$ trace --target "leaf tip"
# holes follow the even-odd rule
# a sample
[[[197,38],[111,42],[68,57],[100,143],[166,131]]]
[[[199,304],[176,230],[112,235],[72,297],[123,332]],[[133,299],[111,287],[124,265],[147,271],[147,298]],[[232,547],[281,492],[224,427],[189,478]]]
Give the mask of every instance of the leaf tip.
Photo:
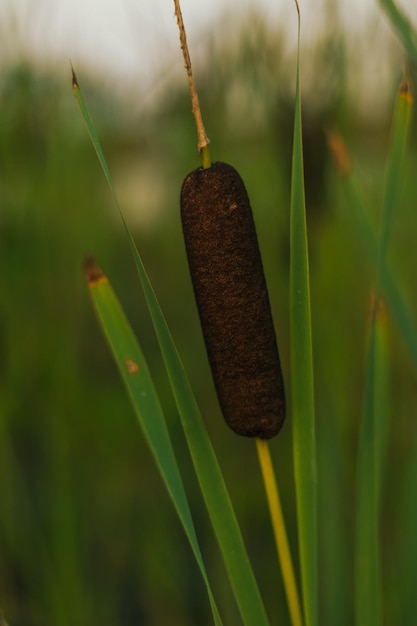
[[[88,254],[85,259],[84,264],[84,273],[86,281],[89,287],[91,287],[106,279],[106,276],[96,262],[95,258],[90,254]]]
[[[350,175],[352,168],[351,158],[345,143],[340,133],[336,129],[328,127],[329,128],[325,128],[325,133],[328,147],[335,162],[340,175],[342,178],[346,178]]]
[[[374,289],[370,292],[369,303],[369,311],[368,318],[371,324],[374,321],[379,327],[383,327],[387,325],[388,314],[386,301],[382,295],[377,293],[378,292]]]
[[[70,64],[72,75],[72,86],[74,90],[79,88],[78,82],[74,68],[70,60]]]
[[[411,82],[408,76],[409,75],[405,75],[402,81],[399,92],[399,97],[405,99],[407,102],[412,103],[413,99],[412,87]]]

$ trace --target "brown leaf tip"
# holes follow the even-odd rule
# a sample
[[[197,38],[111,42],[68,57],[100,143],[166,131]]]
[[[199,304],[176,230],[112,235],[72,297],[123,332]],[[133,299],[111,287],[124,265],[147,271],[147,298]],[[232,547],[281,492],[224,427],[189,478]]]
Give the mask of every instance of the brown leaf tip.
[[[91,255],[87,255],[84,265],[84,271],[86,279],[88,285],[92,285],[97,283],[106,278],[101,268],[97,264],[93,256]]]
[[[329,149],[338,169],[340,175],[344,178],[348,177],[350,175],[352,168],[351,158],[345,143],[340,133],[336,129],[328,127],[325,131],[327,142]]]
[[[375,322],[381,326],[386,323],[388,317],[387,306],[384,298],[373,289],[370,294],[369,303],[369,320],[372,322],[375,318]]]
[[[401,84],[399,93],[400,97],[405,99],[409,102],[413,102],[413,96],[411,82],[408,76],[406,75],[403,79]]]
[[[76,76],[75,71],[73,67],[71,61],[70,63],[72,75],[72,85],[73,89],[78,88],[79,88],[78,81]]]

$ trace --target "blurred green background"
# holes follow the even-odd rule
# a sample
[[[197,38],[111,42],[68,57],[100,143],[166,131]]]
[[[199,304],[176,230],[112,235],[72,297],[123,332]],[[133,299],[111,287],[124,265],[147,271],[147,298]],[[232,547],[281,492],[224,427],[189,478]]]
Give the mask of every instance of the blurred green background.
[[[203,584],[169,500],[139,430],[107,346],[96,323],[81,271],[85,254],[91,252],[112,281],[149,360],[181,463],[203,552],[226,625],[240,623],[217,548],[197,486],[124,231],[72,95],[69,66],[49,69],[26,60],[2,66],[0,97],[0,604],[10,626],[121,624],[125,626],[212,624]],[[363,387],[369,307],[374,275],[325,144],[324,126],[340,128],[351,150],[367,210],[376,224],[381,203],[391,115],[404,64],[401,48],[392,45],[392,59],[380,84],[370,70],[369,82],[354,82],[355,68],[367,61],[331,19],[318,42],[303,49],[302,67],[306,193],[309,235],[319,463],[321,624],[347,626],[353,623],[352,573],[355,463]],[[185,80],[160,79],[155,96],[133,104],[122,90],[76,66],[79,81],[100,137],[121,203],[188,372],[226,478],[272,624],[287,624],[289,620],[253,442],[233,435],[221,419],[209,372],[186,264],[179,217],[179,192],[184,175],[199,165],[194,124]],[[295,58],[284,53],[282,33],[271,29],[260,15],[242,16],[241,22],[220,24],[215,39],[209,39],[196,77],[213,159],[233,163],[245,181],[252,203],[267,276],[286,383],[289,389],[288,242]],[[412,582],[417,572],[417,375],[388,312],[388,385],[381,391],[389,421],[381,508],[385,624],[415,625],[417,602]],[[389,257],[417,325],[415,278],[417,222],[417,133],[413,119],[402,202],[395,216]],[[292,546],[296,555],[295,507],[292,469],[291,412],[272,449]],[[173,64],[182,65],[180,50]]]

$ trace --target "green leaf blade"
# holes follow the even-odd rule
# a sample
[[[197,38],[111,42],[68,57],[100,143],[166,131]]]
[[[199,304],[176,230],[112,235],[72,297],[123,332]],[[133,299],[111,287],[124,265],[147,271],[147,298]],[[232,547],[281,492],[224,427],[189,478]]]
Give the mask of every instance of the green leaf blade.
[[[409,136],[410,124],[413,100],[410,82],[407,76],[403,80],[399,90],[393,119],[391,139],[391,144],[387,167],[385,189],[381,225],[381,236],[379,245],[378,268],[378,276],[383,270],[383,264],[385,260],[394,211],[400,199],[402,191],[405,155]]]
[[[379,626],[382,622],[379,531],[379,496],[386,423],[385,417],[385,404],[382,400],[381,393],[387,386],[387,368],[386,364],[387,352],[385,326],[385,313],[381,303],[375,300],[370,332],[368,361],[363,404],[357,464],[356,489],[355,576],[355,626]]]
[[[214,530],[228,573],[237,604],[245,626],[269,626],[265,610],[224,480],[195,399],[172,337],[134,241],[130,232],[119,204],[110,173],[97,135],[76,78],[73,82],[74,94],[111,191],[115,203],[119,211],[130,244],[142,287],[174,394],[196,472]],[[210,599],[212,591],[208,586]],[[206,579],[205,569],[203,575]]]
[[[216,456],[210,441],[199,409],[172,337],[153,290],[138,252],[126,224],[125,224],[139,276],[157,336],[176,402],[197,476],[218,543],[220,548],[243,621],[246,626],[268,626],[268,620],[255,578],[249,561],[240,530]]]
[[[216,625],[221,626],[222,622],[215,603],[200,550],[182,480],[159,399],[152,380],[148,366],[142,351],[108,280],[90,258],[86,265],[87,281],[96,312],[126,387],[136,415],[183,526],[205,582]]]
[[[367,212],[356,175],[352,168],[350,156],[342,138],[336,131],[328,131],[327,136],[329,147],[332,153],[341,176],[348,205],[352,216],[368,257],[375,268],[375,274],[379,274],[379,290],[383,293],[388,308],[402,336],[405,348],[408,353],[414,369],[417,373],[417,333],[416,322],[407,306],[401,291],[398,280],[388,262],[386,252],[389,232],[394,204],[397,200],[401,188],[402,170],[396,177],[387,169],[387,187],[392,187],[389,195],[384,199],[383,222],[383,248],[379,247],[376,229],[371,221]],[[399,125],[408,135],[409,130],[409,119],[411,115],[412,97],[409,91],[405,100],[398,108],[405,121]],[[403,160],[403,152],[405,143],[398,152]],[[392,178],[392,183],[388,182]]]
[[[397,32],[405,47],[408,54],[417,62],[417,36],[415,30],[414,30],[410,21],[403,11],[402,12],[392,0],[378,0],[381,6],[389,18],[394,28]]]
[[[299,70],[299,53],[298,51],[295,118],[293,151],[290,226],[291,255],[290,266],[291,369],[291,397],[298,528],[304,614],[305,623],[309,626],[318,626],[318,589],[317,498],[317,475],[314,395],[309,276],[307,236],[305,209],[301,109]]]
[[[402,187],[404,159],[409,127],[412,100],[409,82],[406,77],[401,85],[393,118],[392,138],[388,162],[379,241],[374,244],[376,251],[376,294],[373,298],[368,360],[362,415],[357,464],[357,503],[355,561],[355,609],[357,626],[379,626],[382,618],[380,568],[379,523],[379,496],[382,459],[386,427],[384,405],[380,398],[382,391],[387,388],[386,373],[386,336],[384,330],[385,313],[382,304],[382,288],[387,285],[388,274],[386,259],[394,212],[399,200]],[[391,277],[388,285],[395,293],[396,283]]]

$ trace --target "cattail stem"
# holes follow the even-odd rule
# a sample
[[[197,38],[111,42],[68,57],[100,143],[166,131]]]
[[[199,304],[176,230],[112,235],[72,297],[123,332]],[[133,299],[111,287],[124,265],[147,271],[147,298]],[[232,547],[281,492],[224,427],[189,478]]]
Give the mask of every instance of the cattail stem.
[[[300,599],[295,576],[284,520],[277,483],[275,477],[269,450],[268,441],[257,438],[256,443],[259,461],[263,477],[277,549],[279,558],[292,626],[302,626],[302,619]]]
[[[181,48],[183,53],[184,62],[187,75],[192,105],[192,109],[196,124],[198,140],[198,148],[202,161],[203,168],[209,168],[211,164],[208,148],[210,142],[206,134],[203,121],[196,87],[193,76],[185,29],[180,6],[179,0],[174,0],[175,9],[175,13],[179,30]]]

